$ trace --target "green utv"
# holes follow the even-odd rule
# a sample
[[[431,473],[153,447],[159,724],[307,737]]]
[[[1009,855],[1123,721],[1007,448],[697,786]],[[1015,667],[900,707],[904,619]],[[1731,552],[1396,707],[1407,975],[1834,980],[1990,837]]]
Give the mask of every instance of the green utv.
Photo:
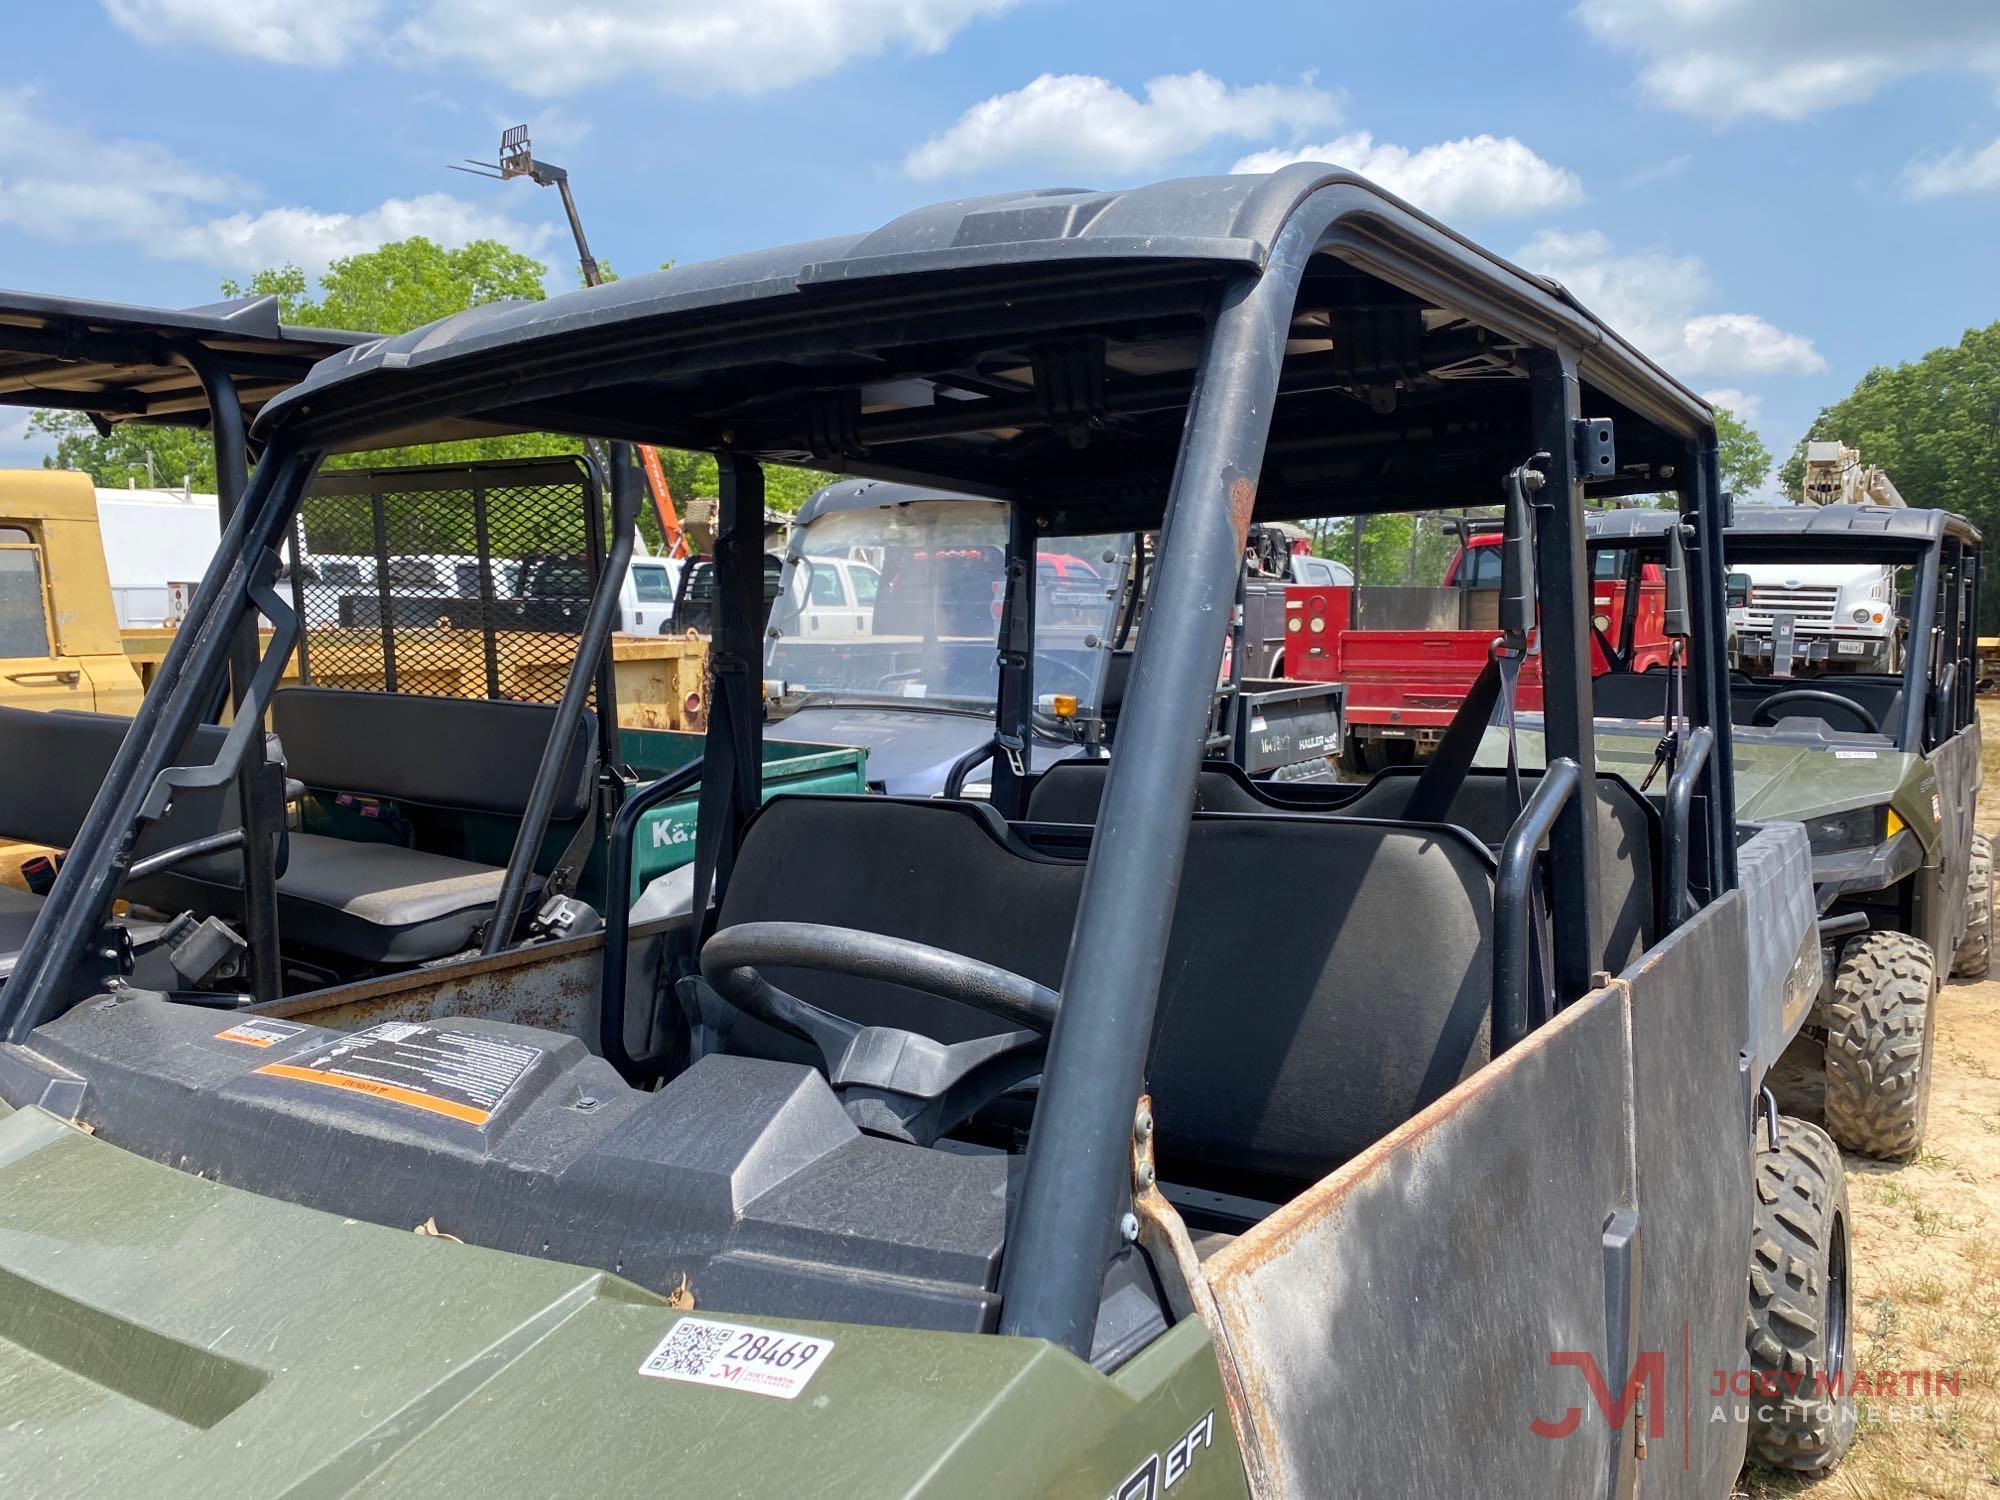
[[[652,1494],[872,1496],[1727,1496],[1746,1457],[1824,1470],[1848,1444],[1849,1235],[1839,1159],[1822,1133],[1771,1108],[1762,1075],[1809,1005],[1819,949],[1802,828],[1735,824],[1715,436],[1708,408],[1571,299],[1347,172],[1305,164],[1273,174],[963,200],[914,211],[872,232],[644,275],[531,305],[498,304],[331,358],[261,412],[255,479],[0,991],[0,1471],[10,1495]],[[487,931],[484,948],[319,986],[287,954],[356,936],[416,953],[464,892],[407,878],[410,850],[357,841],[323,890],[297,885],[331,856],[282,825],[284,663],[299,633],[276,556],[325,454],[501,430],[566,432],[598,442],[608,537],[627,536],[643,490],[633,443],[713,451],[721,472],[709,725],[701,759],[626,795],[607,833],[606,868],[622,872],[647,811],[697,792],[694,896],[685,915]],[[994,497],[1009,508],[988,798],[760,794],[763,475],[776,462]],[[1436,508],[1477,490],[1508,497],[1501,645],[1433,762],[1361,785],[1256,785],[1203,753],[1249,527],[1261,521]],[[1692,527],[1686,752],[1650,795],[1595,764],[1584,499],[1666,491]],[[1159,529],[1147,615],[1110,759],[1037,764],[1034,556],[1042,539]],[[410,734],[378,715],[367,734],[432,783],[529,779],[533,825],[578,774],[572,734],[433,699]],[[225,849],[256,869],[233,916],[247,962],[174,988],[149,985],[132,957],[158,919],[126,882]],[[1537,619],[1548,695],[1546,771],[1472,770],[1488,708],[1505,700]],[[236,793],[244,814],[195,839],[164,831],[201,799]],[[204,728],[233,675],[233,721]],[[62,773],[10,756],[10,777]]]
[[[1992,921],[1992,851],[1987,837],[1974,831],[1981,762],[1974,659],[1982,539],[1965,519],[1941,511],[1860,505],[1738,507],[1726,533],[1727,589],[1735,635],[1759,632],[1747,659],[1771,668],[1762,675],[1731,671],[1736,813],[1746,821],[1799,820],[1809,835],[1830,980],[1811,1018],[1808,1035],[1824,1044],[1826,1128],[1843,1148],[1890,1160],[1914,1158],[1924,1137],[1933,1036],[1932,1011],[1946,967],[1957,977],[1982,977],[1988,972]],[[1597,680],[1600,763],[1642,778],[1654,758],[1670,692],[1669,671],[1623,672]],[[1632,510],[1592,514],[1588,529],[1599,578],[1621,576],[1660,559],[1673,518],[1667,511]],[[1822,580],[1843,573],[1879,579],[1868,598],[1841,597]],[[1875,671],[1884,623],[1891,625],[1898,671]]]

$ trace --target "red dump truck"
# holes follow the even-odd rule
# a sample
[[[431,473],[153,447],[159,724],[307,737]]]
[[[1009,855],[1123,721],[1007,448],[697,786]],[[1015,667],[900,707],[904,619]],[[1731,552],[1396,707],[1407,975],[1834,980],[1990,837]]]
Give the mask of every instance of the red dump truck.
[[[1415,760],[1436,742],[1485,663],[1498,627],[1501,536],[1497,522],[1469,524],[1438,588],[1294,584],[1285,590],[1283,672],[1289,679],[1342,684],[1345,737],[1340,759],[1351,770],[1368,772]],[[1663,634],[1664,578],[1657,564],[1641,563],[1627,548],[1593,549],[1593,671],[1606,672],[1614,655],[1623,664],[1631,641],[1636,671],[1666,661],[1667,643]],[[1532,653],[1522,671],[1517,705],[1525,712],[1542,708],[1540,656]]]

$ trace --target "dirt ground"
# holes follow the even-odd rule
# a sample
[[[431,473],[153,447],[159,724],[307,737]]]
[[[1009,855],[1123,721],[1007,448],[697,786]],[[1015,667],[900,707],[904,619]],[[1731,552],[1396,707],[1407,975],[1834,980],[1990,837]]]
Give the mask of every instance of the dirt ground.
[[[1848,1155],[1855,1280],[1852,1369],[1960,1371],[1960,1393],[1863,1398],[1857,1440],[1841,1468],[1817,1481],[1750,1470],[1739,1493],[1747,1497],[1935,1497],[1939,1500],[2000,1496],[2000,977],[1977,983],[1947,982],[1939,1000],[1929,1121],[1924,1152],[1917,1161],[1897,1168]],[[2000,705],[1982,707],[1986,784],[1979,817],[1981,830],[2000,836]]]

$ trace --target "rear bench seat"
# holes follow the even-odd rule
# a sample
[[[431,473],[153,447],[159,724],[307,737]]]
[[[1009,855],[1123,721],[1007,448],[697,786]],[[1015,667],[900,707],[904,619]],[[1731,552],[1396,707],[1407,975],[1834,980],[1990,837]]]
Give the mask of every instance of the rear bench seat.
[[[520,818],[557,713],[552,705],[300,687],[274,693],[271,714],[292,776],[316,791],[356,794],[400,803]],[[491,914],[504,876],[503,868],[418,849],[295,832],[289,836],[289,863],[277,886],[282,939],[369,965],[413,965],[465,951]],[[231,855],[193,862],[149,884],[161,898],[148,904],[185,907],[206,914],[235,914],[241,894]],[[586,814],[597,773],[595,721],[586,711],[571,740],[552,812],[553,823],[572,821]]]
[[[59,849],[69,848],[103,783],[131,722],[120,716],[68,711],[44,712],[0,707],[0,838]],[[135,852],[146,855],[239,824],[233,788],[178,793],[169,814],[147,829]],[[11,886],[0,885],[0,979],[9,974],[42,906],[42,898]],[[196,730],[179,764],[212,763],[226,731],[212,726]]]
[[[1655,860],[1657,815],[1646,799],[1616,774],[1599,773],[1598,797],[1602,816],[1597,820],[1598,886],[1605,937],[1601,967],[1611,973],[1621,972],[1644,951],[1659,928]],[[1423,768],[1397,768],[1379,774],[1365,786],[1255,783],[1231,763],[1204,764],[1198,779],[1196,810],[1208,812],[1331,814],[1356,818],[1400,821]],[[1073,760],[1056,763],[1038,778],[1030,792],[1026,821],[1094,825],[1108,761]],[[1450,808],[1448,820],[1495,850],[1505,839],[1509,822],[1505,772],[1476,768],[1469,772]],[[1526,775],[1523,795],[1531,795],[1539,774]]]

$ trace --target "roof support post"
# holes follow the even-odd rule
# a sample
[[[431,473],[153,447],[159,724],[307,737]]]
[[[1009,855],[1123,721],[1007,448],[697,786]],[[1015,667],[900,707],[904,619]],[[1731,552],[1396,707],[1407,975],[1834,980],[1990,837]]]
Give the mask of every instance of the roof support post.
[[[718,453],[718,495],[714,564],[715,584],[713,626],[709,656],[709,712],[697,820],[693,907],[698,927],[704,920],[711,891],[718,899],[728,880],[744,825],[761,802],[763,704],[762,662],[765,616],[763,549],[765,494],[763,469],[757,460],[738,453]]]
[[[1584,791],[1564,805],[1551,835],[1555,988],[1558,1008],[1589,992],[1602,948],[1596,902],[1596,781],[1590,636],[1591,595],[1584,535],[1583,490],[1575,449],[1576,422],[1581,417],[1577,351],[1571,345],[1530,350],[1528,360],[1533,447],[1546,454],[1546,485],[1535,495],[1539,624],[1545,691],[1545,752],[1549,765],[1562,758],[1576,762]]]
[[[1917,567],[1912,596],[1912,619],[1907,638],[1903,676],[1904,699],[1903,722],[1899,732],[1899,748],[1909,753],[1920,753],[1925,747],[1934,668],[1932,660],[1939,644],[1934,634],[1937,629],[1942,541],[1927,546]]]
[[[1036,525],[1023,504],[1010,504],[1006,580],[999,645],[999,668],[996,701],[996,750],[991,773],[991,801],[1008,818],[1025,814],[1027,777],[1032,773],[1034,686],[1033,666],[1036,630],[1038,550]]]
[[[245,836],[240,855],[245,924],[249,929],[249,975],[254,1002],[262,1004],[277,998],[281,991],[280,933],[275,886],[279,846],[284,835],[282,783],[274,785],[261,736],[236,772],[236,784]],[[216,470],[219,516],[224,529],[235,515],[248,484],[247,429],[235,382],[224,361],[202,344],[189,344],[176,349],[177,356],[195,372],[207,400]],[[261,654],[256,611],[245,608],[229,649],[231,712],[241,713]]]
[[[1703,810],[1711,899],[1736,885],[1732,740],[1723,728],[1730,723],[1731,703],[1727,641],[1726,560],[1717,446],[1711,431],[1689,442],[1681,501],[1681,521],[1693,530],[1692,544],[1688,547],[1690,608],[1699,623],[1694,639],[1713,643],[1713,650],[1696,659],[1693,697],[1696,722],[1716,729],[1698,798]]]
[[[1147,612],[1084,879],[1021,1188],[1011,1219],[1001,1278],[1000,1332],[1047,1339],[1087,1356],[1117,1221],[1130,1194],[1130,1127],[1142,1085],[1216,676],[1252,513],[1297,285],[1318,233],[1296,214],[1279,236],[1262,275],[1231,282],[1218,295],[1189,408],[1161,532]]]

